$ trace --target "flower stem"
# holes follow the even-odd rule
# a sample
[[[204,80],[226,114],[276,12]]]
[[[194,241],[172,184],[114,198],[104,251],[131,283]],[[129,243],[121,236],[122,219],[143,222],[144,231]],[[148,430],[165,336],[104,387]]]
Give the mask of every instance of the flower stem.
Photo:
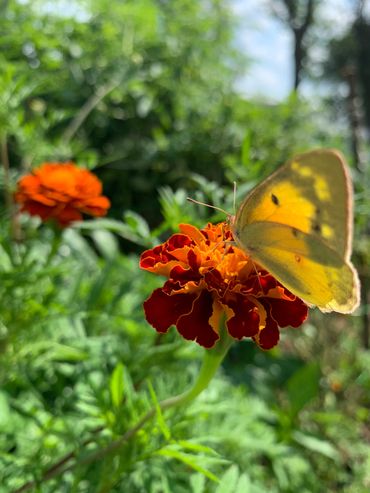
[[[52,227],[53,231],[53,238],[52,240],[50,249],[45,261],[46,266],[50,265],[52,261],[58,252],[60,246],[62,242],[62,232],[58,227],[53,225]]]
[[[190,389],[178,395],[164,400],[159,403],[160,410],[164,410],[173,407],[190,403],[193,400],[204,390],[206,389],[214,376],[227,353],[233,341],[233,339],[227,334],[224,328],[220,339],[214,348],[205,350],[203,360],[200,371],[196,380]],[[118,449],[126,442],[134,436],[156,413],[157,409],[153,407],[130,429],[123,435],[102,449],[95,451],[68,465],[68,462],[75,457],[75,453],[70,453],[63,457],[46,471],[42,477],[41,481],[46,481],[66,472],[74,468],[79,465],[86,465],[97,461]],[[31,481],[18,488],[14,493],[22,493],[31,489],[37,485],[34,481]]]
[[[10,172],[10,166],[8,150],[7,133],[0,134],[0,157],[3,169],[4,191],[4,198],[5,206],[9,216],[10,220],[10,237],[14,240],[20,240],[20,230],[16,214],[14,209],[14,205],[12,192]]]
[[[204,356],[201,368],[197,378],[192,387],[183,393],[165,400],[159,403],[161,409],[163,410],[174,406],[186,404],[193,400],[204,390],[205,390],[217,371],[233,341],[229,336],[225,336],[224,340],[221,339],[214,348],[205,350]]]

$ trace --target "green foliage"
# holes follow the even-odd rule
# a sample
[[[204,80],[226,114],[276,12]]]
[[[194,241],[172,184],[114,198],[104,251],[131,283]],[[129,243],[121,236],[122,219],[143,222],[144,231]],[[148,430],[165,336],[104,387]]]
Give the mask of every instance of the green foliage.
[[[7,59],[0,62],[6,88],[3,109],[5,117],[10,114],[17,124],[7,125],[12,162],[29,166],[38,164],[44,160],[73,159],[86,166],[97,167],[113,202],[113,213],[120,218],[123,209],[134,208],[155,224],[159,224],[159,208],[154,207],[158,187],[183,183],[190,171],[201,173],[212,179],[222,179],[221,164],[225,155],[237,146],[231,124],[234,103],[238,100],[232,89],[232,82],[239,69],[241,58],[232,47],[231,12],[224,1],[213,0],[205,4],[191,0],[164,2],[149,0],[107,3],[102,0],[85,2],[81,15],[74,15],[78,10],[78,2],[69,2],[69,16],[58,15],[58,7],[52,15],[43,1],[29,3],[26,13],[16,1],[7,2],[0,24],[1,31],[6,33],[0,42],[1,50],[7,53]],[[12,25],[23,25],[15,42]],[[23,80],[32,80],[32,84],[22,84],[23,92],[16,90]],[[23,52],[14,49],[15,44],[22,47]],[[6,96],[11,91],[12,98]]]
[[[322,316],[314,313],[303,329],[287,329],[278,348],[265,353],[246,341],[232,347],[222,369],[206,391],[189,405],[162,411],[159,402],[188,388],[198,373],[202,352],[197,345],[179,339],[174,330],[159,336],[145,321],[141,304],[163,281],[139,269],[138,254],[166,239],[183,221],[202,226],[208,221],[225,220],[225,214],[187,201],[187,197],[233,212],[232,181],[237,181],[237,200],[293,153],[322,145],[347,149],[349,139],[328,122],[319,101],[307,102],[294,95],[277,105],[245,100],[233,91],[233,83],[245,60],[233,49],[233,19],[227,1],[147,0],[68,2],[68,10],[41,0],[26,3],[13,0],[4,3],[1,19],[0,143],[4,168],[0,174],[0,190],[10,193],[19,174],[42,161],[72,159],[99,172],[114,207],[109,217],[77,223],[62,232],[33,218],[17,216],[18,233],[11,224],[12,211],[4,206],[0,216],[0,493],[12,491],[33,480],[36,492],[216,493],[278,493],[367,492],[369,485],[370,448],[368,442],[370,366],[368,350],[360,348],[360,317]],[[364,267],[368,262],[366,174],[355,174],[357,222],[356,257]],[[136,434],[131,432],[151,409],[153,413]],[[8,153],[10,173],[5,172]]]
[[[2,440],[1,445],[0,474],[4,491],[14,490],[25,482],[39,479],[56,461],[73,452],[66,464],[73,466],[72,473],[58,475],[43,484],[43,491],[123,491],[201,491],[208,493],[230,491],[322,492],[322,485],[350,484],[354,476],[342,468],[350,460],[360,478],[366,478],[366,470],[360,468],[364,455],[369,454],[366,447],[353,448],[352,443],[360,428],[354,430],[348,419],[337,410],[335,417],[323,412],[321,401],[333,398],[334,394],[322,384],[318,361],[305,363],[303,355],[294,357],[277,350],[265,354],[248,343],[239,343],[231,352],[222,374],[214,380],[208,390],[189,406],[172,411],[161,411],[157,402],[186,388],[197,372],[201,353],[193,344],[182,342],[172,332],[160,338],[143,321],[141,303],[157,284],[155,277],[138,272],[137,257],[120,255],[113,234],[99,221],[84,224],[87,237],[81,237],[82,225],[61,234],[31,221],[23,225],[28,238],[16,245],[4,237],[2,244],[8,255],[6,279],[1,298],[3,356],[1,369],[2,391],[0,395]],[[153,405],[156,410],[155,416],[135,437],[108,452],[108,447],[134,426]],[[370,379],[365,359],[353,367],[348,378],[367,389]],[[289,341],[303,341],[311,333],[304,331],[302,335],[290,334]],[[343,426],[340,438],[337,434],[338,418]],[[166,225],[173,215],[168,207],[169,218],[163,210]],[[366,421],[369,413],[364,413],[361,419]]]

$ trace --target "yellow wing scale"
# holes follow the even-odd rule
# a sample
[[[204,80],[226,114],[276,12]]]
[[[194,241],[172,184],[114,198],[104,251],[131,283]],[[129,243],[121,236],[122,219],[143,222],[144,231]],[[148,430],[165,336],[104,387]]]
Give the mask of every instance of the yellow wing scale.
[[[352,235],[352,190],[350,178],[343,157],[336,150],[316,150],[301,155],[294,158],[259,185],[245,199],[237,213],[232,229],[237,242],[253,259],[271,273],[292,292],[308,303],[316,305],[323,311],[352,312],[359,305],[359,284],[357,274],[350,262]]]

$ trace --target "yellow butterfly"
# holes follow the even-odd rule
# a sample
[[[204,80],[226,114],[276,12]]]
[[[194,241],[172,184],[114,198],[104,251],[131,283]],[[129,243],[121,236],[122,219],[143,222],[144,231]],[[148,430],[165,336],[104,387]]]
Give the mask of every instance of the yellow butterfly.
[[[357,273],[350,261],[352,246],[353,200],[352,183],[343,157],[337,150],[315,150],[295,157],[279,169],[254,189],[244,200],[231,223],[231,228],[237,244],[256,262],[268,271],[294,294],[310,305],[315,305],[323,312],[335,311],[342,313],[352,313],[359,304],[359,283]]]

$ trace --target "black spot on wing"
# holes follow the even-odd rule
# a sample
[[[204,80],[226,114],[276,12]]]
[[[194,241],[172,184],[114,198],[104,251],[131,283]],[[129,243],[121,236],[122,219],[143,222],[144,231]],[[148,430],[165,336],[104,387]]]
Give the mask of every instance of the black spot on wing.
[[[291,228],[293,236],[297,238],[299,235],[299,230],[293,227],[292,226],[292,230]]]
[[[316,207],[315,210],[315,217],[312,221],[311,225],[312,231],[318,234],[321,234],[322,232],[321,224],[322,220],[321,213],[321,209],[318,207]]]
[[[313,223],[312,230],[315,232],[319,234],[321,233],[321,227],[319,223],[315,223],[314,225]]]
[[[277,196],[273,194],[271,194],[271,200],[274,204],[278,206],[279,204],[280,206],[280,204],[279,200]]]

